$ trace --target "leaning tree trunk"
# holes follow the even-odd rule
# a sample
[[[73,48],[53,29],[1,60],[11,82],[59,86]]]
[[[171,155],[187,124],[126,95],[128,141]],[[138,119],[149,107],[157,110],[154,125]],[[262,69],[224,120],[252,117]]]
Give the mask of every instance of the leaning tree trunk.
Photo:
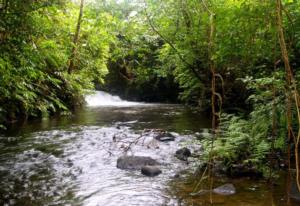
[[[71,74],[74,69],[74,62],[77,50],[77,46],[79,38],[81,25],[82,19],[83,14],[84,0],[81,0],[80,7],[79,16],[78,18],[77,25],[73,41],[73,43],[71,55],[69,61],[68,73]]]

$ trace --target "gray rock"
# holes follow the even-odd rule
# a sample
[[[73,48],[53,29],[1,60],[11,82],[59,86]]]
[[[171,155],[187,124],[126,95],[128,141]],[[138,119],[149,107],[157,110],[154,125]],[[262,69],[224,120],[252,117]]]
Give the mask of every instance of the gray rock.
[[[182,148],[178,150],[177,150],[175,154],[175,158],[176,157],[180,160],[187,161],[187,158],[191,156],[191,151],[187,148]]]
[[[232,195],[236,193],[236,189],[233,184],[227,183],[229,184],[225,184],[218,187],[214,189],[213,190],[214,193],[221,195]]]
[[[180,174],[178,173],[174,175],[173,178],[180,178]]]
[[[170,141],[174,141],[175,140],[175,136],[168,132],[161,132],[153,138],[157,139],[156,140],[164,142]]]
[[[153,177],[158,175],[162,173],[162,172],[158,167],[154,166],[150,166],[146,165],[148,166],[143,166],[141,169],[141,173],[146,176]]]
[[[140,170],[143,166],[150,165],[159,165],[159,163],[155,160],[150,157],[142,156],[122,156],[117,159],[117,168],[122,169],[129,169]]]

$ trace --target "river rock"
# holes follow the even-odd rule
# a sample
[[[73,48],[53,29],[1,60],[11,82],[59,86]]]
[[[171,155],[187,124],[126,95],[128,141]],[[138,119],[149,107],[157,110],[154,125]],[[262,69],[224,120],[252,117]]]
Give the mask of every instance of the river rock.
[[[173,141],[175,140],[175,136],[168,132],[161,132],[154,137],[154,138],[159,141],[165,142],[169,141]]]
[[[213,173],[217,176],[222,176],[227,175],[227,167],[225,166],[223,161],[216,161],[218,160],[214,161],[213,169]],[[204,165],[207,166],[207,164]]]
[[[232,195],[236,193],[236,189],[233,184],[227,183],[229,184],[225,184],[218,187],[214,189],[213,190],[214,193],[221,195]]]
[[[150,165],[158,165],[159,163],[155,160],[150,157],[144,156],[122,156],[117,159],[117,168],[122,169],[129,169],[140,170],[143,166]]]
[[[143,166],[141,169],[141,173],[146,176],[153,177],[158,175],[162,173],[162,171],[156,166],[152,166],[146,165],[148,166]]]
[[[191,152],[188,148],[184,147],[185,148],[182,148],[176,151],[175,156],[176,157],[180,160],[187,161],[187,158],[191,156]]]
[[[261,177],[262,175],[255,167],[243,164],[232,164],[230,168],[227,169],[228,176],[229,175],[233,177]]]

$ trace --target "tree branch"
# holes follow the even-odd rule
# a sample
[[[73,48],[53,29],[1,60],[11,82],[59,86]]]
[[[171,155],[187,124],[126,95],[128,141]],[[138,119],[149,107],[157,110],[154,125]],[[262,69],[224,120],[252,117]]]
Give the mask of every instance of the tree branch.
[[[202,80],[194,65],[190,64],[180,53],[176,47],[175,48],[174,44],[161,34],[155,27],[152,21],[145,8],[145,13],[149,24],[153,31],[172,48],[175,52],[181,61],[187,65],[190,70],[194,73],[198,80],[202,82]]]

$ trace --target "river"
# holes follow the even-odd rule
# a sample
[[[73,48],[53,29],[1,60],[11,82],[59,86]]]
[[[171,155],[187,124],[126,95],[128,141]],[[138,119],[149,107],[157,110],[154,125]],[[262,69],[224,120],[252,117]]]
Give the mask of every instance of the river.
[[[0,205],[18,205],[22,206],[37,205],[119,206],[136,205],[209,205],[207,198],[203,196],[191,196],[192,189],[197,179],[193,174],[193,166],[175,158],[174,154],[177,149],[185,146],[196,139],[199,134],[204,134],[209,131],[210,121],[204,116],[181,105],[163,104],[148,104],[124,101],[101,91],[87,97],[87,106],[69,116],[58,117],[31,121],[13,126],[0,136]],[[259,205],[287,205],[283,179],[274,190],[270,190],[263,181],[247,179],[230,179],[222,178],[217,180],[216,184],[229,182],[234,183],[237,188],[237,194],[227,197],[218,196],[214,197],[214,205],[250,206]],[[145,177],[138,171],[131,171],[121,170],[116,167],[116,160],[125,153],[125,148],[135,142],[126,153],[130,155],[149,156],[163,163],[161,166],[162,174],[156,177]],[[176,138],[174,142],[158,142],[153,139],[150,129],[161,129],[171,132]],[[200,145],[191,146],[191,150],[201,149]],[[134,142],[142,136],[142,141]],[[298,205],[292,203],[288,205]]]

